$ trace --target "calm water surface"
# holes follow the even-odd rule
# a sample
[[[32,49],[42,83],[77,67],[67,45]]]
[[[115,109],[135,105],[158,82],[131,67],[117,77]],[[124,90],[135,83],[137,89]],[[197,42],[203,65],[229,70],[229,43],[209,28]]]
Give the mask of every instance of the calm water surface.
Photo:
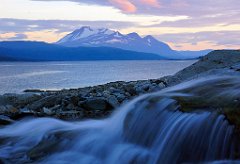
[[[197,61],[193,60],[183,61],[171,61],[165,60],[163,61],[101,61],[67,62],[0,62],[0,94],[9,93],[19,93],[26,89],[53,89],[74,88],[97,85],[102,84],[109,82],[116,81],[127,81],[159,78],[160,77],[173,74]]]

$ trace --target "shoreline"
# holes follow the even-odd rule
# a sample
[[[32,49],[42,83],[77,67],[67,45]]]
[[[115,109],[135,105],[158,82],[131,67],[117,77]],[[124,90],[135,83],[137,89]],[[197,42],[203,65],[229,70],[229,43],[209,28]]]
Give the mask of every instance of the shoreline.
[[[86,87],[74,89],[69,89],[49,91],[50,90],[43,91],[34,89],[32,90],[27,89],[24,94],[5,94],[0,96],[0,124],[8,124],[14,121],[28,116],[41,117],[51,117],[66,120],[97,119],[104,118],[110,114],[118,107],[122,104],[127,102],[140,95],[153,92],[159,91],[167,87],[173,86],[181,83],[181,82],[212,75],[218,75],[222,76],[225,75],[230,76],[235,75],[240,76],[240,50],[223,50],[221,51],[213,51],[192,65],[171,76],[166,76],[161,78],[148,80],[142,80],[126,82],[122,81],[112,82],[106,84],[89,87]]]

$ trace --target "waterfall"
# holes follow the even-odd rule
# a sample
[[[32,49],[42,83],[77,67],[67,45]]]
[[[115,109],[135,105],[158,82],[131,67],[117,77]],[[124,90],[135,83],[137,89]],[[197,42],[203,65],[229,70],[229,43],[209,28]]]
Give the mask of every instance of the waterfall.
[[[195,96],[207,95],[204,90],[211,88],[216,90],[209,91],[209,95],[222,96],[227,96],[233,98],[239,95],[239,78],[230,78],[226,77],[218,78],[215,77],[187,82],[171,88],[154,93],[141,96],[122,106],[109,118],[102,120],[89,120],[77,122],[66,122],[50,118],[30,118],[19,121],[11,125],[0,128],[0,162],[5,163],[45,163],[50,164],[57,163],[64,164],[68,163],[95,164],[126,164],[130,163],[149,164],[197,163],[220,163],[235,159],[235,152],[239,147],[236,136],[234,133],[234,126],[229,124],[225,116],[221,115],[216,112],[201,106],[192,112],[182,112],[182,107],[179,98],[191,98]]]

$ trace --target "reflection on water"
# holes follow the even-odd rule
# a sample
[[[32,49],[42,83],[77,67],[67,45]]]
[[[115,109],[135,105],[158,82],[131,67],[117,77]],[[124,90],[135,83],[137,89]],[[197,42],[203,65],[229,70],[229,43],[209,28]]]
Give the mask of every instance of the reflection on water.
[[[53,89],[74,88],[97,85],[102,84],[109,82],[116,81],[127,81],[145,79],[149,79],[158,78],[167,75],[173,74],[182,69],[190,65],[196,61],[94,61],[88,62],[37,62],[33,63],[19,62],[0,62],[0,94],[12,92],[20,92],[26,89]]]

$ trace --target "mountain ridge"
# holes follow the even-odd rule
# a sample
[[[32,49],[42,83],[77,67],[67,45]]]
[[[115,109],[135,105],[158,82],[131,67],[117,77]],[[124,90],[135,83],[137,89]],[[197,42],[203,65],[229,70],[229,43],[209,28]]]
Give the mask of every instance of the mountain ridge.
[[[205,55],[212,50],[206,51],[207,50],[201,51],[194,51],[193,50],[194,54],[192,58],[191,55],[188,51],[178,51],[174,50],[167,44],[155,38],[151,35],[148,35],[142,38],[137,32],[132,32],[127,34],[123,34],[118,31],[111,30],[106,28],[92,28],[89,26],[84,26],[75,30],[59,40],[55,43],[67,47],[77,47],[81,46],[88,47],[112,47],[127,50],[139,52],[150,53],[156,54],[169,59],[181,59],[196,58]]]
[[[177,58],[177,56],[181,54],[179,54],[175,51],[170,48],[166,43],[159,41],[152,36],[150,35],[143,37],[142,37],[138,34],[135,32],[130,33],[125,35],[119,32],[120,31],[115,31],[105,28],[103,28],[95,29],[88,26],[84,26],[79,29],[77,29],[67,35],[61,39],[57,42],[55,43],[57,44],[69,47],[87,46],[88,47],[113,47],[122,49],[127,50],[135,51],[139,52],[152,53],[169,58]]]

